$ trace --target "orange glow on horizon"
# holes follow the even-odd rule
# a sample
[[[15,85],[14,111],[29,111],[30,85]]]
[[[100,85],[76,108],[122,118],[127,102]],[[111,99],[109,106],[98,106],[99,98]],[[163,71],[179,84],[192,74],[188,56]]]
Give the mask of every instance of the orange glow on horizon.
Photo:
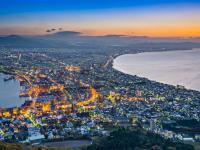
[[[107,9],[103,10],[94,10],[82,11],[84,10],[76,11],[69,11],[47,12],[29,13],[25,13],[13,15],[3,18],[0,29],[0,35],[20,34],[21,35],[41,35],[54,33],[61,31],[58,29],[62,28],[62,31],[73,31],[80,32],[84,35],[89,35],[93,36],[102,35],[127,35],[138,36],[161,37],[200,37],[200,16],[199,18],[200,10],[200,4],[167,4],[134,8]],[[57,29],[53,32],[47,33],[46,31],[50,29]]]
[[[186,25],[182,24],[184,25],[167,25],[163,26],[151,25],[140,25],[131,27],[131,25],[130,25],[127,27],[119,26],[121,27],[111,27],[107,25],[103,28],[97,26],[90,29],[84,28],[85,29],[79,28],[68,28],[66,27],[67,30],[62,30],[65,31],[74,31],[81,32],[83,36],[84,35],[94,36],[113,35],[119,35],[136,36],[140,36],[159,37],[200,37],[200,24],[190,25]],[[54,32],[50,33],[46,33],[44,29],[43,28],[41,29],[34,30],[32,27],[26,28],[22,31],[22,27],[20,27],[20,30],[17,30],[13,31],[13,34],[26,35],[40,35],[51,34]],[[1,35],[10,35],[3,32]]]
[[[119,35],[136,36],[141,36],[158,37],[200,37],[200,26],[192,27],[194,26],[189,27],[183,26],[175,27],[146,27],[148,28],[143,27],[135,29],[127,28],[109,29],[90,30],[84,30],[82,31],[84,35],[90,35],[94,36],[103,35]]]

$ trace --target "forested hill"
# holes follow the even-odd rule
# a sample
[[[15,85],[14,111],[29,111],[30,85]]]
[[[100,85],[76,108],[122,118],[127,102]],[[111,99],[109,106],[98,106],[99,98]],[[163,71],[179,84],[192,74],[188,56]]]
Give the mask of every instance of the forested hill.
[[[151,133],[146,132],[139,130],[133,130],[127,129],[121,128],[123,129],[120,129],[111,133],[110,136],[101,138],[96,140],[92,145],[87,148],[87,150],[145,150],[143,149],[148,150],[194,150],[193,146],[177,142],[172,142],[163,138],[158,135]]]

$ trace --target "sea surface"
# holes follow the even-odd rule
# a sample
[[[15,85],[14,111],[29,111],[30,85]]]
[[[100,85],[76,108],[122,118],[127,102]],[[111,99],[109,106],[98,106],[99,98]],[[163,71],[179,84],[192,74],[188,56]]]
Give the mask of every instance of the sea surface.
[[[152,52],[147,52],[135,54],[130,54],[122,55],[114,59],[113,65],[113,69],[114,68],[124,73],[132,75],[136,75],[142,77],[148,78],[148,79],[168,84],[175,85],[182,85],[186,88],[200,91],[200,48],[198,49],[178,51]]]
[[[4,81],[4,78],[6,78],[9,76],[1,73],[0,74],[0,107],[3,108],[19,107],[20,106],[24,103],[25,100],[23,98],[19,98],[20,86],[19,81],[15,80]]]

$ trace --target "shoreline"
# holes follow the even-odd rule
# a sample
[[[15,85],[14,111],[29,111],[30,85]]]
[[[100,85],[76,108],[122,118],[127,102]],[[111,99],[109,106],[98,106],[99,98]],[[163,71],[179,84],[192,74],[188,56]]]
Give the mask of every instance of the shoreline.
[[[173,86],[150,80],[146,78],[135,76],[121,72],[113,68],[113,61],[118,57],[127,53],[132,54],[144,53],[146,51],[137,51],[133,52],[125,50],[126,51],[121,51],[113,53],[107,55],[95,62],[96,59],[90,61],[89,60],[87,64],[83,63],[84,66],[94,64],[98,64],[93,67],[88,69],[86,73],[76,76],[77,72],[74,72],[74,82],[79,81],[82,83],[87,83],[96,86],[97,92],[99,92],[103,95],[102,99],[104,98],[106,99],[108,94],[112,92],[119,93],[120,98],[126,97],[119,101],[118,105],[112,105],[114,103],[105,103],[108,108],[111,106],[117,109],[121,109],[125,115],[128,112],[139,118],[143,118],[144,115],[147,122],[151,117],[155,119],[155,114],[151,114],[151,109],[147,109],[150,107],[154,107],[156,103],[158,108],[164,112],[156,111],[157,119],[162,119],[165,115],[166,111],[170,115],[172,120],[176,111],[170,110],[164,110],[162,109],[168,106],[170,101],[175,101],[181,107],[185,107],[185,100],[194,100],[195,103],[200,97],[200,93],[194,92],[190,90],[182,89],[178,89]],[[64,130],[67,121],[72,123],[76,123],[76,115],[73,114],[78,113],[74,110],[71,114],[71,109],[66,113],[66,107],[60,107],[48,108],[43,111],[44,100],[39,107],[34,110],[30,117],[37,119],[44,117],[45,120],[42,121],[41,124],[33,122],[27,122],[24,124],[31,125],[35,125],[37,129],[36,132],[39,132],[38,128],[42,128],[46,125],[51,128],[51,124],[57,124],[59,128],[54,129],[50,129],[50,132],[45,131],[42,135],[52,135],[55,130],[59,137],[63,137],[63,135],[59,132],[61,128],[65,132],[72,131],[72,133],[80,133],[80,128],[82,125],[84,130],[85,123],[84,122],[76,126],[72,126],[72,129],[68,130]],[[59,81],[59,83],[64,84],[68,87],[70,86],[64,82],[71,79],[67,78],[60,78],[63,77],[59,75],[61,66],[63,68],[59,62],[55,62],[54,65],[56,67],[50,67],[42,71],[46,71],[46,76],[50,78],[55,83]],[[108,120],[109,123],[108,126],[102,124],[103,129],[100,136],[107,134],[103,134],[103,130],[107,131],[112,130],[111,126],[113,129],[115,122],[117,126],[119,120],[126,121],[130,117],[126,116],[125,118],[116,118],[118,112],[111,114],[112,119]],[[34,77],[40,79],[39,78],[38,74],[44,72],[38,72],[34,74],[28,74],[28,71],[30,71],[30,66],[27,66],[23,69],[27,71],[27,75],[32,75],[34,78],[30,78],[31,83],[35,83]],[[139,97],[144,97],[145,102],[138,102],[139,105],[134,105],[135,102],[127,101],[130,100],[136,100],[133,99],[135,95]],[[88,129],[89,136],[93,136],[93,130],[96,134],[95,128],[91,128],[91,130]],[[101,112],[96,111],[95,113],[99,113],[107,116],[107,112],[111,112],[110,110],[106,110]],[[55,117],[60,115],[60,111],[64,115],[54,121],[55,118],[51,117],[51,112]],[[21,75],[23,71],[21,73],[16,66],[16,76]],[[51,77],[50,72],[53,70],[48,70],[51,68],[55,69],[53,71],[57,71]],[[46,120],[46,116],[49,112],[50,123]],[[188,110],[190,117],[195,113],[191,111],[193,110]],[[59,103],[54,103],[53,106],[67,106],[65,105],[59,105]],[[141,107],[146,108],[146,112],[140,111]],[[94,118],[89,116],[89,117],[89,124]],[[47,66],[52,61],[48,61],[43,67]],[[194,107],[198,107],[196,105],[191,103],[189,106]],[[26,117],[22,117],[22,121],[26,121]],[[77,84],[69,84],[75,87],[77,87]],[[65,72],[65,76],[72,73]],[[130,105],[134,106],[132,108],[126,107]],[[69,135],[73,137],[75,134],[66,134]],[[97,125],[101,124],[97,119]],[[67,120],[68,116],[73,119]],[[15,69],[11,69],[9,70],[15,72]],[[92,103],[90,105],[95,105],[98,103]],[[26,60],[23,61],[20,63],[26,63]],[[32,135],[33,131],[30,131],[30,135]],[[180,111],[180,114],[185,112],[184,111]],[[101,64],[105,64],[105,68],[101,66],[104,66]],[[27,82],[30,80],[25,78]],[[75,90],[75,94],[79,93]],[[187,116],[183,118],[187,120]],[[2,69],[9,69],[6,67]],[[47,82],[40,82],[46,84]],[[155,52],[159,52],[156,49]],[[76,60],[80,62],[80,59]],[[45,81],[45,78],[41,80]],[[13,133],[14,136],[17,133]],[[43,56],[41,59],[44,60]],[[17,118],[14,114],[13,116]],[[19,124],[22,122],[20,120]],[[69,128],[71,125],[69,123]],[[95,58],[100,57],[96,56]],[[112,123],[112,126],[109,125]],[[164,50],[165,52],[168,50]],[[53,82],[49,82],[51,84]],[[126,101],[122,101],[125,99]],[[38,112],[40,113],[38,116]],[[73,117],[75,116],[75,120]]]
[[[5,106],[7,107],[3,106],[0,106],[0,107],[2,110],[6,110],[12,108],[18,108],[22,106],[20,105],[23,105],[25,101],[26,100],[21,99],[19,95],[19,93],[18,94],[17,92],[16,99],[17,97],[16,103],[19,103],[15,105],[17,106]],[[2,83],[3,82],[6,84],[10,84],[6,82],[10,82],[12,80],[19,82],[19,81],[15,79],[16,74],[14,73],[12,73],[8,71],[0,71],[0,75],[5,76],[3,75],[8,76],[12,76],[15,78],[13,79],[9,80],[11,79],[5,81],[5,80],[4,76],[2,79],[3,79]],[[18,90],[17,88],[18,92],[20,91],[20,86],[19,84],[19,88]],[[10,100],[13,101],[15,101],[15,99]],[[11,95],[13,94],[12,92]]]
[[[125,75],[136,76],[142,79],[142,78],[147,80],[151,82],[155,82],[166,85],[172,86],[176,88],[178,87],[182,87],[183,89],[191,91],[200,92],[200,90],[198,90],[189,88],[188,89],[186,85],[183,85],[179,84],[175,85],[168,83],[161,82],[157,80],[151,79],[149,78],[151,77],[144,77],[137,74],[126,73],[125,71],[121,71],[115,68],[114,67],[114,60],[119,57],[127,55],[135,55],[142,54],[147,53],[145,54],[151,53],[155,53],[170,52],[174,52],[187,51],[200,50],[199,48],[192,48],[194,49],[176,50],[166,50],[156,51],[158,50],[153,51],[149,51],[137,52],[133,53],[129,52],[131,53],[127,53],[117,54],[117,55],[113,57],[112,63],[110,67],[110,69],[114,69],[114,70],[119,72],[125,74]]]
[[[130,55],[128,54],[132,55],[144,53],[160,52],[167,52],[182,51],[189,51],[194,50],[199,48],[193,48],[191,49],[175,49],[177,50],[170,49],[166,49],[152,50],[151,51],[147,50],[137,50],[133,52],[132,51],[132,50],[125,52],[114,54],[108,57],[112,57],[113,58],[111,64],[111,66],[107,68],[113,67],[113,60],[120,56],[126,55]]]

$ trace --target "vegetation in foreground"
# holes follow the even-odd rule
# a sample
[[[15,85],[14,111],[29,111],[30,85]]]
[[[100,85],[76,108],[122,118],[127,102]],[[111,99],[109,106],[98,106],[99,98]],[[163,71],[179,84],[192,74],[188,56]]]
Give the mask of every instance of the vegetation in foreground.
[[[17,143],[11,143],[1,142],[0,140],[0,150],[54,150],[54,149],[39,147],[33,146],[25,144]]]
[[[110,136],[98,138],[93,142],[93,144],[87,147],[82,148],[82,150],[194,150],[194,147],[191,145],[178,142],[173,142],[169,140],[167,140],[158,135],[151,133],[142,131],[138,129],[136,130],[121,128],[117,130],[112,132],[111,132]],[[54,150],[54,148],[51,148],[37,147],[24,144],[16,143],[8,143],[0,142],[0,150]]]
[[[110,136],[101,138],[95,141],[94,142],[92,145],[86,148],[88,150],[145,150],[143,149],[148,150],[194,150],[193,146],[186,144],[185,144],[178,142],[172,142],[169,140],[167,140],[158,135],[156,135],[152,133],[144,132],[140,130],[133,130],[121,128],[111,133]]]

